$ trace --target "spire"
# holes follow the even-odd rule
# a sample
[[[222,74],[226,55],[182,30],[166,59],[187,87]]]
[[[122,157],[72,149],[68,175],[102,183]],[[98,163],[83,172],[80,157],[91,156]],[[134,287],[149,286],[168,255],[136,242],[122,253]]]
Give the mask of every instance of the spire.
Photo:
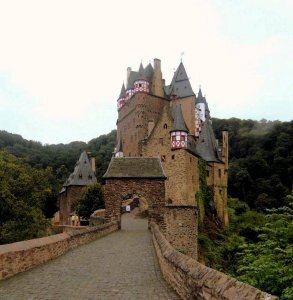
[[[197,96],[196,99],[196,104],[201,103],[207,104],[206,101],[205,97],[203,97],[201,89],[201,87],[199,87],[199,91]]]
[[[141,61],[139,68],[139,71],[138,71],[141,75],[144,71],[144,69]]]
[[[173,94],[177,95],[178,98],[182,98],[195,95],[193,91],[188,77],[184,66],[182,62],[181,61],[177,69],[174,74],[172,81],[168,90],[170,96]]]
[[[181,105],[177,105],[173,107],[172,114],[174,121],[173,126],[170,132],[181,131],[183,131],[187,133],[189,132],[185,123],[184,118],[182,112]]]
[[[126,92],[124,82],[123,83],[120,94],[119,98],[123,98],[126,97]]]

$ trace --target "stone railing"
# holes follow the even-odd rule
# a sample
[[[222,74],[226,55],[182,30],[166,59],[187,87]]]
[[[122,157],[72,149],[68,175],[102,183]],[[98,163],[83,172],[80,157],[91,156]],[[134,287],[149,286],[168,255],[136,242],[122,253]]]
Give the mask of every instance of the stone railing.
[[[10,277],[20,272],[25,271],[45,262],[61,255],[71,249],[106,235],[114,231],[118,230],[118,222],[113,222],[94,227],[88,227],[83,229],[65,232],[47,237],[24,241],[14,243],[10,244],[0,245],[0,280],[6,278]]]
[[[182,299],[217,300],[215,299],[228,300],[250,300],[254,299],[261,300],[274,300],[279,298],[261,291],[247,284],[241,282],[220,272],[205,266],[199,263],[195,260],[175,250],[160,231],[158,226],[152,222],[151,228],[153,236],[153,241],[161,270],[165,279],[176,291]]]

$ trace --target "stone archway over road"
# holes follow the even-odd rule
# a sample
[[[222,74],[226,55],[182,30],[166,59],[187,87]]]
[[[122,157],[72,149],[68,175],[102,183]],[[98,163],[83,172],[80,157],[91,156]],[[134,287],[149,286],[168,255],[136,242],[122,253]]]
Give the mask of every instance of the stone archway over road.
[[[129,192],[138,194],[147,200],[149,209],[149,223],[153,221],[162,227],[164,222],[164,214],[163,216],[165,201],[165,184],[166,176],[163,171],[160,159],[152,157],[124,157],[122,158],[112,158],[107,171],[103,177],[106,181],[104,192],[105,198],[106,217],[107,221],[118,221],[121,228],[121,205],[123,196]]]

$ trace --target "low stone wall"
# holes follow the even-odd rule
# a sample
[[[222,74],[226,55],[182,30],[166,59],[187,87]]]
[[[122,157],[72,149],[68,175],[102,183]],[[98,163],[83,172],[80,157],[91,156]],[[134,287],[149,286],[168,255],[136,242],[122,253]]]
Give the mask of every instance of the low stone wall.
[[[10,277],[16,274],[30,269],[36,266],[63,254],[69,250],[78,246],[89,242],[106,235],[114,231],[118,230],[118,222],[113,222],[95,227],[87,227],[79,230],[69,231],[54,235],[42,238],[18,242],[10,244],[0,245],[0,280]]]
[[[182,299],[214,300],[218,299],[225,300],[250,300],[254,299],[261,300],[274,300],[278,298],[239,281],[218,271],[205,266],[199,263],[195,260],[175,250],[160,231],[158,226],[152,222],[151,228],[153,235],[153,241],[161,270],[165,279],[176,291],[180,295]]]

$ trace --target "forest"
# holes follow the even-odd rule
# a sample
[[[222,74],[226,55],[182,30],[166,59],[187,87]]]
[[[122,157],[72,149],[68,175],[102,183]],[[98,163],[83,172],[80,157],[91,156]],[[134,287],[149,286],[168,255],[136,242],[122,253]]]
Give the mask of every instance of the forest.
[[[225,228],[220,227],[211,213],[199,227],[199,240],[200,260],[207,265],[229,274],[241,280],[268,292],[277,295],[282,299],[293,299],[293,267],[292,263],[293,251],[293,197],[292,193],[293,173],[293,122],[243,120],[235,118],[229,119],[212,119],[216,137],[220,139],[222,130],[229,130],[229,185],[228,189],[230,225]],[[114,130],[108,134],[97,137],[88,142],[73,142],[68,144],[44,145],[38,142],[25,140],[21,136],[0,130],[0,244],[26,239],[44,236],[50,226],[48,220],[58,208],[57,197],[64,181],[73,170],[76,161],[83,150],[91,151],[96,160],[98,182],[102,183],[102,176],[105,172],[112,155],[116,140],[116,131]],[[205,199],[205,210],[209,213],[208,205],[209,199]]]

